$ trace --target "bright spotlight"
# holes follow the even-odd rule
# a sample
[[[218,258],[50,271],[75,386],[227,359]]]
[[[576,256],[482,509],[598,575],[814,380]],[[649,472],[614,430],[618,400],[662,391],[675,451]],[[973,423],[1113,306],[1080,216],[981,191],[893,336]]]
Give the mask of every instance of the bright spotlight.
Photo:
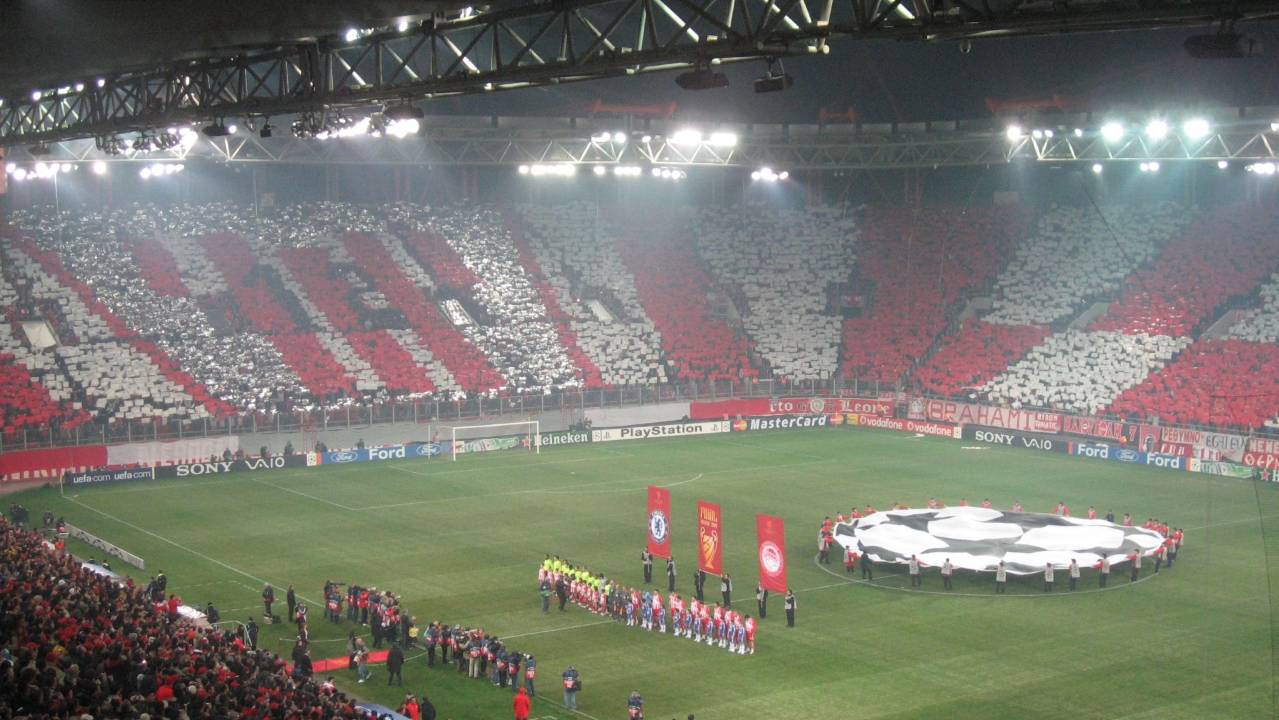
[[[702,133],[694,129],[682,129],[675,132],[671,137],[672,142],[679,145],[699,145],[702,141]]]
[[[227,130],[228,134],[232,134],[232,135],[236,133],[238,129],[237,125],[233,124],[227,126]]]
[[[6,173],[13,174],[17,168],[17,164],[11,162],[6,164],[5,169]]]
[[[623,132],[618,131],[612,134],[612,142],[615,144],[625,144],[627,140],[627,135]]]
[[[37,162],[34,167],[34,174],[38,177],[46,177],[52,174],[52,172],[48,164],[44,162]]]
[[[607,173],[607,169],[602,165],[595,165],[592,169],[593,173],[597,176],[603,176]]]
[[[140,170],[139,174],[142,179],[145,180],[149,179],[153,173],[149,167],[145,167]]]
[[[74,90],[78,93],[83,91],[85,86],[83,82],[77,82],[74,86]]]
[[[1219,170],[1225,170],[1229,168],[1229,163],[1225,160],[1219,160],[1216,165]]]
[[[1153,119],[1145,126],[1145,132],[1148,138],[1154,141],[1158,141],[1162,140],[1167,136],[1169,129],[1167,123],[1161,119]]]
[[[661,169],[656,167],[651,169],[651,175],[654,177],[660,177],[661,173]]]
[[[735,133],[729,132],[713,132],[710,136],[709,141],[711,145],[715,147],[728,148],[735,147],[738,141],[738,137]]]
[[[1082,137],[1083,135],[1083,130],[1080,128],[1075,128],[1073,132],[1075,137]]]
[[[359,31],[354,28],[350,28],[345,31],[344,37],[345,41],[349,43],[354,42],[359,38]]]
[[[20,167],[13,170],[12,174],[15,180],[20,182],[25,180],[28,176],[28,172],[23,168]]]
[[[518,173],[521,175],[528,175],[530,172],[530,167],[527,165],[520,165],[518,168]]]
[[[1043,138],[1044,134],[1042,130],[1038,129],[1034,129],[1031,134],[1033,139],[1038,140]]]
[[[43,96],[42,92],[38,90],[32,91],[31,97],[33,102],[39,102]]]
[[[753,181],[759,181],[761,178],[761,172],[757,170],[752,172],[750,176]]]
[[[1106,123],[1101,126],[1101,134],[1104,140],[1108,143],[1113,143],[1117,142],[1123,138],[1125,133],[1124,127],[1121,123],[1112,121]]]
[[[646,134],[641,137],[641,142],[646,144],[651,143],[652,139],[651,135]]]
[[[778,174],[778,178],[783,181],[788,180],[789,176],[789,171],[783,171]]]
[[[1198,140],[1208,135],[1212,129],[1207,119],[1198,118],[1194,118],[1186,121],[1183,125],[1183,132],[1186,137],[1191,140]]]
[[[409,21],[406,19],[400,19],[397,24],[397,32],[403,33],[407,31],[409,27]]]
[[[1016,124],[1007,126],[1006,133],[1007,140],[1011,142],[1016,142],[1022,139],[1023,133],[1022,127]]]
[[[1091,167],[1092,173],[1100,175],[1103,171],[1103,165],[1099,163],[1094,163]]]

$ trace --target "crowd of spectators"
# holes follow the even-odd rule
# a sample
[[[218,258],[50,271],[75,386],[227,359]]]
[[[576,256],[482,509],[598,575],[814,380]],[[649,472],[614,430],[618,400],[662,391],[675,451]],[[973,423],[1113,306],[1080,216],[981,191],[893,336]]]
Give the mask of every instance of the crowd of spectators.
[[[1008,325],[988,323],[970,317],[956,332],[946,336],[937,351],[927,363],[917,368],[911,377],[920,389],[947,397],[968,396],[994,377],[1003,372],[1014,362],[1022,357],[1049,334],[1049,329],[1041,325]]]
[[[1131,272],[1152,259],[1169,240],[1180,235],[1195,217],[1195,211],[1170,202],[1156,202],[1148,204],[1103,206],[1099,211],[1091,206],[1058,206],[1050,208],[1041,217],[1033,234],[1018,246],[1014,258],[997,279],[992,312],[984,318],[987,322],[1009,324],[1048,324],[1077,312],[1088,302],[1117,288]]]
[[[1261,287],[1258,293],[1260,306],[1244,311],[1238,321],[1229,331],[1230,336],[1238,339],[1264,343],[1279,343],[1279,272],[1272,275]]]
[[[595,204],[578,202],[559,205],[521,205],[517,209],[523,222],[524,237],[555,301],[567,316],[568,329],[576,336],[576,343],[599,370],[602,382],[613,385],[631,385],[667,381],[666,369],[663,363],[660,337],[638,297],[633,276],[625,266],[616,248],[617,240],[606,229]],[[608,310],[603,318],[591,308],[591,301]]]
[[[1095,413],[1111,404],[1120,393],[1142,382],[1152,372],[1162,368],[1191,340],[1160,335],[1131,334],[1112,331],[1088,331],[1068,330],[1048,337],[1007,370],[982,386],[981,391],[992,402],[1018,407],[1040,407],[1087,414]]]
[[[809,210],[788,210],[762,206],[742,206],[699,210],[693,219],[693,233],[700,255],[719,283],[741,293],[738,307],[744,328],[754,341],[754,348],[778,377],[794,381],[821,380],[831,377],[838,368],[842,319],[831,301],[832,291],[847,281],[856,260],[857,232],[853,209],[837,207]]]
[[[34,532],[0,519],[0,686],[0,717],[46,719],[129,718],[183,720],[250,718],[314,719],[367,718],[352,700],[330,686],[322,688],[303,673],[287,673],[285,661],[271,653],[247,647],[240,633],[200,627],[178,620],[171,603],[157,603],[141,588],[120,582],[82,564]]]

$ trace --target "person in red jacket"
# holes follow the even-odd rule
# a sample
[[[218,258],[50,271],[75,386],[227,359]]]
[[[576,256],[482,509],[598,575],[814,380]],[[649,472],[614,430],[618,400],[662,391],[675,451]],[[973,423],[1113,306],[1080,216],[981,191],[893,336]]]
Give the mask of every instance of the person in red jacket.
[[[527,696],[523,687],[518,689],[513,701],[513,712],[515,720],[528,720],[531,707],[531,699]]]

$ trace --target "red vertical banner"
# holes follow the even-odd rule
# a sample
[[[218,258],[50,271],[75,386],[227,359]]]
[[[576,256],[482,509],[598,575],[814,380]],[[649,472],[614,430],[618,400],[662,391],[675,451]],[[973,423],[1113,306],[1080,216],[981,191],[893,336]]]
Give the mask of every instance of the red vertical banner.
[[[721,510],[720,505],[699,500],[697,506],[698,565],[700,569],[710,574],[722,575],[722,531]]]
[[[761,514],[757,514],[757,547],[760,583],[763,588],[772,592],[783,593],[787,592],[787,571],[785,553],[784,524],[782,518]]]
[[[670,512],[670,494],[668,489],[650,485],[648,489],[648,511],[647,515],[648,525],[648,538],[647,547],[649,552],[655,556],[665,558],[671,558],[669,528]]]

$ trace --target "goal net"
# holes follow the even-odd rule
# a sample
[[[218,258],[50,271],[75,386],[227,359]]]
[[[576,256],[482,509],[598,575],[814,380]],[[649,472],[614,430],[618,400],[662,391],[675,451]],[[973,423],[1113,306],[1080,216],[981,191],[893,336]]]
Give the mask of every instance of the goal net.
[[[480,453],[501,450],[527,450],[540,454],[540,425],[537,420],[479,425],[456,426],[450,427],[450,442],[448,451],[455,462],[461,454]]]

